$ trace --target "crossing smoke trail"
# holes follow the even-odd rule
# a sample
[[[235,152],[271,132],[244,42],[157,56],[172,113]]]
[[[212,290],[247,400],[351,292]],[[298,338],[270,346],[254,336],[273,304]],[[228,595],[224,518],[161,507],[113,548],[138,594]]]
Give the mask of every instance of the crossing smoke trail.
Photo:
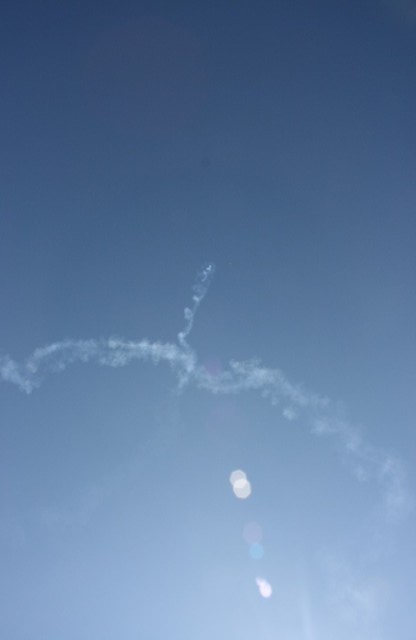
[[[251,390],[259,392],[273,404],[281,404],[284,417],[290,420],[303,417],[313,435],[335,438],[343,454],[349,459],[354,474],[360,481],[375,480],[383,489],[385,515],[394,519],[410,510],[411,500],[406,489],[404,469],[400,461],[380,451],[364,441],[360,433],[348,422],[339,418],[336,409],[330,401],[291,383],[280,370],[263,367],[259,361],[230,361],[228,370],[213,374],[198,363],[195,351],[189,346],[187,339],[192,329],[196,313],[208,290],[215,271],[215,265],[209,262],[198,274],[193,289],[192,306],[184,309],[185,327],[178,335],[178,344],[154,342],[146,340],[132,341],[119,338],[80,340],[66,340],[35,349],[31,356],[21,365],[8,356],[0,356],[0,380],[14,384],[21,390],[29,394],[40,385],[46,374],[64,371],[70,364],[93,362],[103,366],[121,367],[137,360],[151,361],[155,365],[165,361],[176,374],[180,389],[190,384],[214,394],[235,394]]]

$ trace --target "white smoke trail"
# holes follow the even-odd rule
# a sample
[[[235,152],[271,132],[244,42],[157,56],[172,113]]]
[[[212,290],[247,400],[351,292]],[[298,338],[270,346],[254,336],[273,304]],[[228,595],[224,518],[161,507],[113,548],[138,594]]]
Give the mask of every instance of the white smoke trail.
[[[125,366],[134,360],[151,360],[155,365],[164,360],[181,375],[194,369],[194,357],[192,353],[185,352],[177,346],[170,343],[150,342],[146,340],[138,341],[129,341],[118,338],[111,338],[107,340],[65,340],[36,349],[23,365],[19,365],[8,356],[0,357],[0,378],[4,381],[15,384],[20,390],[30,393],[40,385],[46,373],[54,373],[64,371],[68,365],[78,362],[95,362],[100,365],[114,367]]]
[[[8,356],[0,356],[0,380],[14,384],[22,391],[30,393],[41,384],[45,374],[63,371],[71,364],[93,362],[103,366],[119,367],[125,366],[135,360],[150,360],[154,365],[164,361],[173,369],[181,388],[187,383],[215,394],[234,394],[251,390],[257,391],[274,404],[282,403],[282,415],[290,421],[301,416],[308,425],[311,433],[316,436],[328,436],[334,438],[344,456],[349,459],[354,474],[360,481],[373,480],[383,487],[384,514],[394,519],[411,508],[411,500],[406,488],[404,468],[400,461],[380,451],[364,441],[358,430],[348,422],[339,418],[336,407],[328,400],[291,383],[280,370],[263,367],[257,360],[243,362],[231,361],[227,370],[214,374],[198,363],[196,355],[187,342],[198,308],[206,294],[215,271],[215,266],[210,263],[201,270],[193,287],[193,305],[185,310],[185,327],[178,335],[179,346],[172,343],[151,342],[147,340],[131,341],[120,338],[80,340],[66,340],[35,349],[32,355],[21,365]]]
[[[191,308],[186,307],[184,311],[184,315],[186,322],[185,327],[178,335],[178,341],[184,349],[189,349],[189,346],[186,340],[192,329],[196,313],[207,292],[215,272],[215,267],[214,263],[209,263],[205,266],[204,266],[198,274],[195,284],[193,286],[193,304]]]

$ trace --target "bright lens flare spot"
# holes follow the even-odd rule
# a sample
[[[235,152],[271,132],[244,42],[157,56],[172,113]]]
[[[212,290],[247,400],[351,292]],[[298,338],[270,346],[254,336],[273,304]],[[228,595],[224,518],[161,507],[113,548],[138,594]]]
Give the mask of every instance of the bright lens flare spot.
[[[230,478],[230,482],[232,485],[233,491],[237,498],[241,499],[245,499],[249,497],[251,493],[251,485],[247,478],[246,473],[241,470],[236,470],[231,473]]]
[[[240,480],[235,483],[234,482],[233,489],[234,493],[238,499],[244,499],[248,498],[251,494],[251,485],[249,481],[245,479],[246,480]]]
[[[270,598],[272,594],[272,588],[271,586],[265,579],[261,578],[256,578],[256,583],[258,587],[260,595],[264,598]]]
[[[240,470],[236,470],[231,473],[231,474],[229,479],[231,484],[234,486],[235,483],[242,480],[246,480],[247,478],[246,474],[244,471]]]

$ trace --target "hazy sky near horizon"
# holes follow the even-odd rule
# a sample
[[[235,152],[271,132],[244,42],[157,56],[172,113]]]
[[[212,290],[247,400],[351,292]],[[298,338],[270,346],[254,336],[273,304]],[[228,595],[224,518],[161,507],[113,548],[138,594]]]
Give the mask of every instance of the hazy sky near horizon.
[[[0,636],[12,640],[195,640],[414,640],[415,517],[416,313],[415,63],[416,5],[410,0],[331,0],[280,2],[67,2],[5,0],[1,11],[0,280],[3,311],[0,323]],[[228,478],[238,468],[247,474],[252,494],[239,500]]]

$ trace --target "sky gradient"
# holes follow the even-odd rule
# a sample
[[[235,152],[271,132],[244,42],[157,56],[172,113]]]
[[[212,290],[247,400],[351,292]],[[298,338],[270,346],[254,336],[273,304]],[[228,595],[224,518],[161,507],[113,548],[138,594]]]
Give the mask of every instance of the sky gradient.
[[[194,640],[397,640],[414,640],[416,629],[413,601],[416,548],[414,507],[416,315],[415,63],[416,6],[407,1],[228,2],[36,2],[5,1],[0,26],[1,105],[0,278],[3,312],[0,317],[0,636],[12,640]],[[246,473],[237,489],[229,475],[238,469]]]

